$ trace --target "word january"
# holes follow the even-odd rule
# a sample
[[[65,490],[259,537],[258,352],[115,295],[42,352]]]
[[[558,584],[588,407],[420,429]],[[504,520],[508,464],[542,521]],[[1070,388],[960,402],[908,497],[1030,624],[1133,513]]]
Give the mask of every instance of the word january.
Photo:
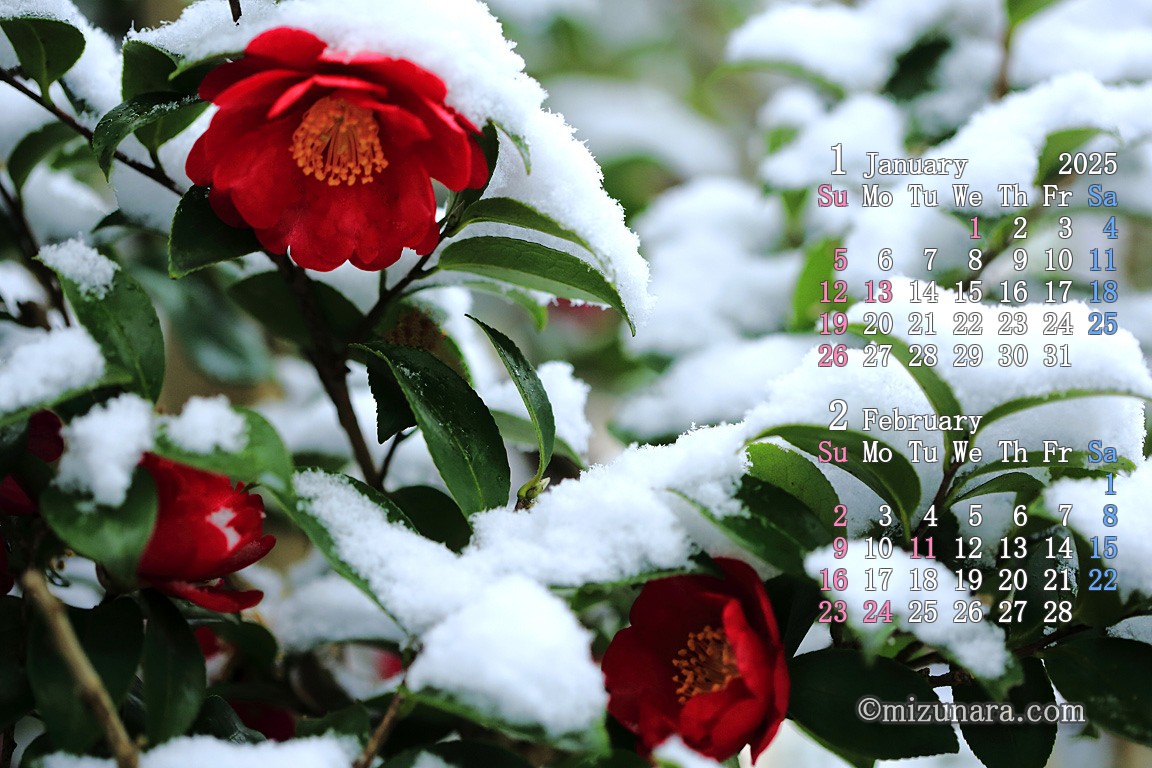
[[[899,158],[881,158],[878,152],[871,151],[866,153],[868,160],[868,170],[862,178],[871,180],[877,176],[947,175],[951,173],[956,179],[961,179],[969,160],[960,158],[927,158],[921,157]]]

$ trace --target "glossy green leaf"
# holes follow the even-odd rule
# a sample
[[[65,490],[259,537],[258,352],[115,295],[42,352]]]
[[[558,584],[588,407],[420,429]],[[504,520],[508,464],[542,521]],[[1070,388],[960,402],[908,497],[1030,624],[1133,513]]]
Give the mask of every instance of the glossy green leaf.
[[[539,482],[551,459],[555,444],[556,432],[553,410],[546,390],[535,369],[511,339],[473,316],[468,315],[485,333],[493,345],[522,398],[535,431],[539,450],[539,460],[534,482]]]
[[[158,399],[163,382],[165,367],[165,345],[160,322],[150,299],[136,279],[120,267],[103,295],[84,289],[63,274],[58,273],[60,284],[77,318],[99,344],[107,362],[128,372],[131,377],[129,389],[154,402]]]
[[[101,730],[90,708],[77,694],[76,683],[40,620],[32,622],[28,645],[28,673],[38,710],[57,750],[81,755],[101,738]],[[134,678],[143,648],[143,618],[134,600],[122,596],[88,611],[68,607],[68,616],[85,653],[100,676],[113,702],[118,703],[124,699]]]
[[[183,95],[166,92],[141,94],[122,103],[103,116],[93,131],[92,144],[99,165],[106,175],[110,173],[115,153],[121,142],[135,132],[140,132],[142,142],[150,149],[155,149],[168,139],[175,135],[172,128],[144,135],[141,130],[164,120],[186,127],[208,106],[194,95]]]
[[[531,174],[532,168],[530,150],[527,140],[524,137],[510,131],[503,125],[497,122],[495,125],[504,136],[508,138],[519,154],[524,165],[527,174]]]
[[[184,448],[170,439],[162,428],[152,452],[171,460],[211,472],[231,476],[249,484],[258,483],[272,490],[286,504],[291,503],[293,466],[292,458],[275,429],[264,417],[249,409],[237,407],[235,411],[244,419],[246,426],[243,446],[239,451],[231,452],[217,448],[208,453],[198,453]]]
[[[137,39],[125,40],[121,50],[123,61],[121,76],[121,95],[126,100],[146,93],[175,92],[168,77],[176,70],[178,59],[170,52]]]
[[[986,768],[1045,768],[1056,739],[1057,724],[1036,723],[1032,724],[995,722],[988,724],[961,723],[960,727],[966,742]],[[1055,700],[1052,687],[1040,659],[1030,658],[1022,660],[1025,676],[1024,683],[1010,690],[1008,700],[1014,707],[1019,718],[1030,704],[1048,704]],[[992,700],[987,692],[977,683],[953,686],[953,698],[955,702],[980,704]]]
[[[793,289],[791,318],[789,322],[789,331],[811,331],[822,309],[823,288],[822,283],[831,280],[835,274],[833,264],[833,250],[841,244],[839,238],[825,238],[808,247],[805,252],[804,264]]]
[[[819,615],[822,593],[809,577],[792,576],[787,574],[782,574],[765,582],[765,588],[777,622],[786,659],[791,658],[804,640]]]
[[[169,243],[169,273],[172,278],[179,278],[214,264],[235,259],[261,250],[261,246],[250,229],[232,227],[225,223],[214,213],[209,202],[207,188],[193,187],[182,197],[174,216]]]
[[[537,331],[542,331],[546,329],[549,321],[549,314],[547,306],[541,304],[537,297],[529,292],[509,285],[476,280],[467,280],[460,283],[473,291],[478,291],[498,297],[524,310],[528,315]]]
[[[382,359],[388,364],[404,394],[420,428],[434,462],[454,498],[466,514],[506,506],[509,497],[510,472],[504,445],[494,419],[481,399],[462,377],[440,360],[424,350],[382,343],[355,346]]]
[[[49,486],[40,497],[40,512],[54,532],[72,549],[104,566],[116,580],[127,586],[135,583],[137,565],[154,528],[157,514],[157,496],[154,482],[148,472],[138,467],[135,472],[124,502],[117,509],[103,506],[84,495],[65,492],[54,486]]]
[[[909,519],[919,505],[921,490],[918,476],[910,462],[899,452],[868,434],[849,430],[831,432],[825,428],[809,425],[785,425],[770,429],[759,435],[758,439],[777,435],[806,453],[820,457],[823,443],[846,449],[847,461],[832,465],[853,475],[866,484],[897,511],[904,526],[905,535],[911,535]],[[875,443],[879,453],[886,447],[893,453],[889,462],[865,462],[865,443]]]
[[[71,69],[84,51],[85,40],[82,32],[66,22],[54,19],[29,17],[15,18],[9,17],[0,21],[0,26],[8,38],[24,72],[37,83],[42,93],[46,96],[50,85]]]
[[[840,503],[833,486],[810,460],[793,451],[771,443],[753,443],[747,447],[746,452],[750,463],[748,474],[757,479],[778,488],[803,503],[831,532],[837,515],[834,508]]]
[[[568,253],[529,241],[502,237],[477,237],[450,242],[441,253],[439,265],[443,269],[469,273],[534,290],[542,291],[564,298],[594,302],[611,306],[620,312],[631,326],[632,322],[619,294],[603,273],[588,263]]]
[[[508,225],[536,231],[562,239],[579,246],[589,251],[595,250],[581,237],[557,222],[551,217],[520,201],[510,198],[486,198],[478,201],[464,209],[454,230],[444,235],[451,236],[470,224],[488,222]]]
[[[1051,680],[1066,701],[1084,705],[1090,721],[1122,737],[1152,747],[1152,690],[1147,683],[1152,677],[1152,646],[1132,640],[1108,637],[1086,637],[1063,642],[1041,653]]]
[[[233,709],[224,699],[216,695],[207,696],[193,727],[193,733],[208,735],[220,740],[236,744],[251,744],[266,741],[265,737],[257,731],[247,728]]]
[[[1059,155],[1076,151],[1091,139],[1103,132],[1099,128],[1071,128],[1053,132],[1049,134],[1038,158],[1038,168],[1035,180],[1036,186],[1056,180],[1059,176],[1058,171],[1063,163]],[[1049,3],[1054,0],[1022,0],[1026,3]]]
[[[1007,0],[1007,10],[1009,25],[1014,27],[1033,15],[1053,4],[1057,0]]]
[[[1014,493],[1018,496],[1033,497],[1043,489],[1044,484],[1034,476],[1021,472],[1007,472],[970,489],[948,501],[947,506],[981,496],[1000,493]]]
[[[348,707],[328,713],[318,718],[303,718],[297,721],[296,737],[304,738],[332,733],[342,736],[353,736],[363,743],[368,739],[372,726],[367,708],[363,704],[357,703]]]
[[[80,138],[69,126],[59,122],[51,122],[26,136],[15,146],[8,159],[7,168],[14,187],[17,191],[21,190],[34,169],[42,161],[49,158],[66,143]]]
[[[377,427],[377,441],[382,445],[402,431],[416,425],[416,418],[393,372],[386,362],[373,355],[364,355],[362,360],[368,371],[369,387],[376,405]]]
[[[278,272],[264,272],[247,277],[228,287],[228,293],[235,303],[254,317],[274,335],[306,348],[312,347],[311,331],[304,319],[295,295]],[[363,315],[344,295],[326,283],[311,281],[310,285],[325,326],[334,334],[342,338],[350,336],[363,320]]]
[[[493,410],[492,415],[505,441],[518,447],[529,448],[535,447],[537,443],[535,428],[530,420],[503,411]],[[571,445],[561,438],[557,436],[554,446],[554,456],[559,455],[570,461],[578,468],[585,468],[584,459]]]
[[[910,696],[921,702],[930,703],[940,701],[922,676],[902,664],[880,657],[869,661],[859,650],[827,649],[797,656],[790,661],[791,693],[788,715],[822,740],[850,754],[869,759],[899,759],[957,752],[959,746],[951,725],[867,722],[860,717],[857,710],[858,702],[867,697],[891,704],[907,704]]]
[[[206,683],[205,661],[193,632],[180,612],[167,597],[150,589],[141,594],[147,617],[142,666],[146,715],[146,732],[150,745],[156,745],[185,733],[198,716],[205,695]]]
[[[407,691],[407,698],[411,701],[429,706],[440,711],[455,715],[518,740],[546,744],[562,750],[601,753],[608,753],[608,738],[603,722],[598,722],[586,731],[569,733],[556,736],[545,733],[542,727],[538,726],[507,722],[461,701],[447,693],[430,689],[424,689],[419,691]]]
[[[410,486],[391,492],[389,496],[403,512],[418,533],[431,540],[440,542],[457,552],[461,551],[470,541],[472,530],[468,520],[452,498],[438,489],[427,486]]]

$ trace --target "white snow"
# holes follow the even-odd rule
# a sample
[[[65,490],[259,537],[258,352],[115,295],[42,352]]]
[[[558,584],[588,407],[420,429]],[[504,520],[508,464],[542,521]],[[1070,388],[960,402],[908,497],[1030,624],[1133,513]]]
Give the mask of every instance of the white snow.
[[[325,736],[295,739],[284,742],[267,741],[255,744],[239,744],[206,736],[191,736],[173,739],[143,754],[140,763],[141,768],[185,768],[190,765],[210,765],[214,768],[253,768],[270,765],[285,765],[294,768],[346,768],[359,753],[358,743],[350,737]],[[44,768],[114,768],[115,760],[57,753],[43,757]]]
[[[617,288],[633,320],[643,322],[652,299],[647,292],[647,266],[638,253],[636,236],[625,227],[621,207],[602,191],[600,169],[560,116],[542,110],[543,89],[523,72],[523,62],[503,36],[501,28],[484,5],[473,0],[431,0],[415,6],[396,0],[351,0],[335,6],[315,0],[291,0],[279,3],[263,0],[249,1],[239,24],[233,25],[212,0],[204,0],[187,8],[178,20],[159,29],[130,34],[130,38],[139,39],[194,59],[218,53],[242,50],[254,36],[275,26],[306,28],[329,42],[334,49],[349,53],[368,51],[408,59],[443,78],[448,88],[448,102],[478,126],[491,119],[525,140],[531,151],[532,173],[527,172],[513,144],[502,138],[501,158],[485,196],[514,196],[547,214],[580,235],[593,246],[596,256],[575,252],[605,272]]]
[[[594,156],[601,162],[636,157],[650,158],[657,161],[682,178],[711,174],[735,174],[738,166],[734,143],[721,127],[705,118],[667,91],[650,84],[617,79],[569,76],[548,80],[548,103],[561,112],[576,129],[577,137],[586,140]]]
[[[399,642],[404,639],[404,634],[386,613],[359,589],[342,577],[335,574],[327,574],[300,588],[272,607],[262,604],[261,611],[270,622],[282,647],[289,651],[303,652],[328,643],[358,640],[387,640]]]
[[[527,578],[511,576],[489,585],[475,600],[424,635],[424,647],[408,671],[408,683],[414,690],[437,689],[451,692],[459,701],[498,715],[513,724],[539,724],[552,736],[581,732],[601,717],[607,702],[601,671],[590,655],[591,633],[581,626],[562,600]]]
[[[107,198],[106,189],[103,195],[65,171],[57,171],[40,164],[30,173],[22,190],[25,212],[30,226],[40,242],[66,239],[87,233],[115,208]]]
[[[59,244],[44,246],[38,254],[38,259],[56,272],[63,278],[75,284],[83,296],[90,299],[104,299],[111,287],[119,267],[115,262],[99,253],[93,248],[79,239],[73,239]]]
[[[39,332],[24,334],[32,339],[12,349],[5,349],[0,360],[0,415],[54,400],[73,390],[95,384],[105,374],[105,360],[98,345],[82,327],[73,327],[49,332]]]
[[[795,67],[848,91],[879,90],[893,74],[896,58],[934,30],[944,28],[957,37],[997,39],[1005,22],[1002,6],[992,0],[934,0],[912,3],[901,0],[866,0],[853,7],[825,4],[815,6],[786,3],[776,4],[747,21],[729,40],[728,59],[735,62],[776,64]]]
[[[233,410],[226,396],[218,395],[214,397],[192,397],[185,405],[180,415],[176,417],[165,417],[162,421],[166,435],[178,446],[191,452],[206,454],[218,449],[230,453],[241,452],[247,443],[246,433],[247,425],[243,415]]]
[[[1135,593],[1152,596],[1152,527],[1143,509],[1143,503],[1152,496],[1152,462],[1144,461],[1130,475],[1117,475],[1114,479],[1115,496],[1106,496],[1107,479],[1060,480],[1052,484],[1044,493],[1045,507],[1050,510],[1058,510],[1060,504],[1072,504],[1072,509],[1068,517],[1069,525],[1089,540],[1099,536],[1098,546],[1102,555],[1106,542],[1104,537],[1116,537],[1116,558],[1090,560],[1092,568],[1114,568],[1117,576],[1116,582],[1123,600]],[[1116,526],[1106,526],[1104,506],[1110,504],[1116,505]],[[1107,583],[1109,579],[1103,578],[1100,583]]]
[[[557,437],[564,441],[582,456],[586,454],[592,430],[585,413],[590,386],[574,376],[572,364],[562,361],[549,361],[538,366],[537,373],[547,393],[552,407]],[[509,379],[482,390],[481,395],[489,409],[504,412],[527,420],[529,416],[520,393]]]
[[[153,416],[151,403],[136,395],[124,394],[97,407],[63,427],[62,433],[66,448],[60,460],[56,484],[63,489],[87,493],[102,506],[117,507],[124,502],[134,471],[142,456],[153,444]]]
[[[719,768],[721,764],[696,752],[685,745],[680,736],[674,734],[653,750],[653,757],[662,764],[670,764],[679,768]]]
[[[0,302],[8,313],[14,316],[19,316],[19,303],[28,302],[44,304],[46,299],[43,288],[28,269],[22,264],[15,261],[6,260],[0,262]]]
[[[816,336],[772,334],[759,339],[721,343],[689,353],[680,358],[655,381],[626,399],[621,405],[614,423],[629,433],[646,438],[662,437],[679,434],[690,426],[739,420],[749,410],[766,400],[770,383],[796,367],[817,342]]]
[[[637,223],[652,267],[652,292],[659,297],[644,331],[626,342],[633,351],[672,355],[782,328],[789,314],[792,286],[801,269],[799,254],[769,255],[771,246],[780,238],[784,227],[780,201],[766,198],[753,184],[720,177],[700,177],[657,198]]]
[[[865,541],[851,541],[845,557],[837,559],[831,546],[812,552],[805,559],[805,570],[814,579],[822,579],[821,571],[827,568],[829,585],[833,584],[833,575],[838,568],[847,571],[847,589],[829,591],[837,599],[847,602],[848,622],[855,630],[870,635],[887,633],[895,625],[929,644],[942,649],[958,662],[979,677],[994,678],[1003,674],[1010,656],[1004,645],[1004,633],[989,619],[954,624],[954,601],[965,596],[955,591],[955,575],[935,560],[913,559],[908,552],[894,546],[891,556],[882,560],[868,559]],[[893,623],[865,623],[867,600],[882,606],[890,604]],[[935,621],[928,621],[922,610],[912,607],[912,601],[933,601],[937,610]],[[928,571],[936,571],[936,589],[929,588]],[[883,569],[891,569],[887,588],[882,590]],[[867,590],[869,569],[872,573],[874,590]],[[919,614],[922,621],[909,621]]]

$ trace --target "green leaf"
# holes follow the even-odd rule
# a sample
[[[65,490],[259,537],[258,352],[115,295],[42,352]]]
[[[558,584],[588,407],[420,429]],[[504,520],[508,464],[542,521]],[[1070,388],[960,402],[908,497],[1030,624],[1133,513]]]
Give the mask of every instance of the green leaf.
[[[181,199],[174,216],[169,243],[169,275],[174,278],[179,278],[214,264],[235,259],[263,249],[250,229],[232,227],[222,221],[211,208],[208,197],[208,189],[201,187],[192,187]]]
[[[1152,690],[1147,683],[1152,677],[1152,646],[1132,640],[1107,637],[1087,637],[1063,642],[1040,653],[1050,677],[1067,702],[1083,704],[1091,722],[1127,739],[1152,747]]]
[[[823,294],[822,282],[831,280],[834,275],[833,260],[833,250],[841,244],[839,238],[825,238],[808,247],[805,253],[804,265],[794,287],[792,297],[792,312],[788,329],[792,331],[810,331],[819,316],[822,307],[821,302]]]
[[[451,493],[464,512],[469,515],[508,504],[510,471],[503,442],[493,417],[483,402],[462,377],[440,360],[424,350],[382,343],[354,346],[379,357],[388,364],[401,388],[423,434],[432,458]]]
[[[1035,180],[1037,186],[1055,179],[1058,175],[1057,171],[1062,164],[1060,157],[1061,154],[1075,151],[1103,131],[1097,128],[1086,127],[1065,129],[1049,134],[1038,158],[1038,168]],[[1037,5],[1047,5],[1055,0],[1009,0],[1010,7],[1013,3],[1020,5],[1032,4]]]
[[[894,71],[882,90],[897,101],[904,102],[910,101],[934,88],[936,71],[940,61],[953,45],[951,39],[940,36],[939,32],[929,32],[925,37],[920,39],[910,48],[896,58]]]
[[[19,650],[25,641],[24,601],[13,596],[0,596],[0,730],[5,730],[31,711],[34,705],[32,693]]]
[[[503,411],[493,410],[492,415],[505,441],[511,444],[522,447],[535,447],[537,444],[535,428],[530,420]],[[584,468],[584,460],[576,450],[562,438],[557,437],[554,446],[554,455],[562,456],[570,461],[579,468]]]
[[[464,272],[509,283],[533,290],[543,291],[562,298],[590,301],[611,306],[620,312],[635,332],[620,295],[602,272],[588,263],[568,253],[529,241],[502,237],[477,237],[451,242],[445,247],[440,256],[439,266],[446,270]]]
[[[430,689],[425,689],[418,691],[406,691],[407,698],[411,701],[429,706],[434,709],[461,717],[474,723],[499,732],[514,739],[544,744],[566,751],[608,753],[608,737],[603,722],[598,722],[587,731],[570,733],[557,736],[547,734],[540,726],[506,722],[464,703],[447,693]]]
[[[809,577],[797,577],[783,574],[765,582],[765,588],[777,622],[786,658],[792,658],[816,620],[820,611],[819,604],[822,598],[822,593]]]
[[[193,727],[193,733],[208,735],[220,740],[237,744],[249,744],[267,741],[262,734],[245,726],[231,706],[221,696],[211,695],[206,698]]]
[[[162,92],[141,94],[122,103],[103,116],[93,131],[92,144],[100,168],[108,175],[111,169],[115,153],[121,142],[134,132],[139,132],[139,136],[147,148],[154,150],[192,122],[208,106],[196,96]],[[170,126],[162,131],[153,131],[145,135],[142,130],[166,119],[172,124],[180,124],[180,129],[174,131]]]
[[[49,86],[72,68],[84,51],[85,40],[82,32],[67,22],[45,18],[24,17],[1,20],[0,26],[8,38],[24,72],[39,85],[41,93],[47,98]]]
[[[1036,723],[1030,724],[996,722],[988,724],[961,723],[960,728],[966,742],[986,768],[1045,768],[1056,738],[1057,724]],[[1008,698],[1019,717],[1031,703],[1047,704],[1054,701],[1053,689],[1041,661],[1035,658],[1022,659],[1025,677],[1023,683],[1010,691]],[[976,682],[953,686],[953,700],[959,703],[980,703],[990,701],[988,692]]]
[[[469,224],[485,222],[499,223],[536,231],[565,240],[591,252],[595,250],[582,237],[563,226],[547,215],[520,201],[510,198],[485,198],[477,201],[464,209],[453,230],[445,233],[446,238],[454,235]]]
[[[850,324],[847,331],[866,341],[873,340],[878,344],[891,345],[891,355],[901,364],[922,390],[937,415],[948,416],[955,416],[963,413],[962,407],[951,388],[936,372],[931,366],[912,366],[908,364],[913,358],[913,353],[908,344],[900,338],[885,334],[864,334],[865,325],[860,324]],[[944,433],[944,458],[941,465],[946,467],[951,463],[953,451],[953,440],[963,440],[966,436],[962,430],[952,430]]]
[[[235,303],[254,317],[275,336],[288,340],[304,348],[311,348],[312,340],[310,330],[299,309],[297,300],[290,287],[278,272],[262,272],[236,282],[226,290]],[[363,320],[363,314],[340,292],[326,283],[312,281],[309,285],[312,290],[324,324],[338,338],[348,338]]]
[[[1079,581],[1079,562],[1077,541],[1067,529],[1057,525],[1034,531],[1026,537],[1028,544],[1028,554],[1022,563],[1013,559],[999,558],[998,568],[1012,570],[1022,568],[1027,580],[1023,589],[1010,594],[998,591],[994,605],[999,605],[1001,601],[1010,599],[1025,601],[1024,614],[1008,626],[1010,645],[1017,647],[1040,639],[1052,627],[1044,625],[1044,618],[1049,611],[1046,607],[1054,601],[1068,601],[1074,606],[1076,601]],[[1045,540],[1050,538],[1058,544],[1065,537],[1071,538],[1072,556],[1065,558],[1055,551],[1051,557],[1046,550]],[[1062,588],[1067,578],[1069,590]],[[1054,578],[1050,578],[1050,571],[1054,571]],[[1014,533],[1023,533],[1019,528]]]
[[[367,741],[372,727],[368,711],[364,704],[356,703],[344,708],[330,712],[319,718],[302,718],[297,723],[296,735],[299,739],[314,736],[322,736],[330,732],[339,735],[355,736],[362,744]]]
[[[25,136],[16,146],[7,160],[7,168],[14,187],[20,191],[36,166],[42,161],[52,156],[64,145],[73,140],[80,140],[77,134],[65,124],[58,122],[52,122]]]
[[[123,60],[121,83],[122,97],[126,100],[147,93],[176,92],[169,80],[169,76],[176,70],[178,59],[170,52],[139,40],[126,40],[121,49]]]
[[[218,637],[232,646],[245,663],[246,668],[272,672],[279,650],[279,646],[276,639],[266,626],[252,622],[227,620],[205,622],[199,626],[208,626]]]
[[[1018,499],[1022,496],[1033,499],[1045,486],[1041,481],[1031,475],[1021,472],[1008,472],[976,486],[947,502],[945,506],[951,506],[962,501],[981,496],[1008,492],[1015,493]]]
[[[257,323],[241,312],[218,285],[214,275],[206,271],[193,274],[178,282],[169,278],[167,274],[149,269],[141,269],[135,274],[166,315],[172,332],[170,342],[178,346],[197,372],[215,382],[228,385],[249,386],[269,380],[273,374],[273,366],[263,333]],[[212,307],[212,313],[204,313],[204,307]]]
[[[110,286],[100,295],[84,289],[64,274],[57,273],[62,288],[79,321],[99,344],[108,363],[127,371],[132,378],[127,388],[154,402],[158,399],[163,384],[165,365],[165,351],[163,333],[153,304],[138,282],[124,268],[117,268]]]
[[[509,139],[520,155],[527,174],[531,174],[531,164],[530,149],[525,138],[508,130],[505,126],[498,122],[492,123]]]
[[[450,549],[459,553],[471,540],[472,530],[468,520],[453,499],[439,490],[428,486],[411,486],[391,492],[389,496],[403,512],[418,533],[427,538],[444,544]]]
[[[540,303],[535,296],[527,291],[516,288],[512,286],[484,281],[475,281],[467,280],[459,283],[474,291],[479,291],[496,296],[523,309],[528,315],[537,331],[542,331],[547,328],[549,317],[548,308]]]
[[[1007,10],[1009,25],[1012,29],[1031,16],[1053,4],[1056,0],[1007,0]]]
[[[1135,464],[1123,456],[1116,462],[1097,463],[1089,461],[1090,455],[1087,451],[1071,451],[1066,455],[1064,463],[1056,463],[1053,457],[1045,460],[1043,450],[1025,451],[1026,457],[1019,461],[998,459],[975,464],[971,470],[958,475],[953,484],[954,489],[964,488],[972,479],[992,473],[1032,468],[1047,468],[1052,474],[1054,479],[1062,475],[1070,475],[1079,470],[1090,476],[1094,473],[1099,477],[1110,471],[1117,472],[1132,472],[1135,468]]]
[[[771,443],[754,443],[745,448],[750,464],[748,475],[778,488],[803,503],[831,531],[837,516],[835,508],[840,502],[831,484],[811,461],[795,452]]]
[[[551,460],[556,438],[554,414],[547,392],[533,366],[510,338],[473,316],[468,315],[485,333],[495,348],[509,375],[520,394],[534,428],[539,449],[538,468],[531,485],[538,484]]]
[[[923,677],[902,664],[880,657],[869,662],[859,650],[827,649],[794,657],[789,663],[792,687],[788,715],[822,740],[849,754],[865,758],[898,759],[958,752],[958,744],[951,725],[867,722],[858,716],[857,705],[864,697],[874,698],[884,703],[907,704],[910,696],[923,703],[939,702],[936,694]]]
[[[157,497],[154,482],[146,470],[137,467],[124,502],[118,509],[97,504],[93,499],[76,494],[66,493],[55,486],[49,486],[40,496],[40,512],[54,532],[72,549],[104,566],[117,581],[125,585],[134,584],[138,562],[153,531],[157,514]]]
[[[275,492],[285,506],[290,506],[292,498],[292,476],[294,469],[292,458],[275,429],[262,415],[245,408],[234,408],[246,423],[243,447],[235,453],[216,448],[211,453],[199,453],[183,448],[168,437],[166,431],[161,429],[152,452],[185,465],[239,479],[249,484],[258,483]]]
[[[1117,396],[1139,398],[1147,401],[1152,400],[1152,393],[1143,393],[1134,391],[1114,390],[1075,389],[1041,395],[1031,396],[1011,400],[993,407],[986,412],[974,436],[980,434],[989,424],[1006,417],[1025,410],[1052,403],[1088,397]]]
[[[205,695],[206,681],[205,661],[193,632],[178,609],[163,595],[152,590],[144,590],[142,597],[148,620],[145,636],[142,666],[146,712],[146,732],[150,745],[156,745],[185,733],[192,725],[198,715]]]
[[[77,694],[77,686],[42,622],[37,620],[32,623],[28,644],[28,673],[38,710],[57,750],[81,755],[100,739],[101,731],[89,707]],[[101,679],[114,704],[124,699],[134,678],[143,647],[143,620],[139,609],[132,599],[123,596],[91,610],[67,609],[68,617],[85,652]]]
[[[757,440],[777,435],[812,456],[819,456],[822,442],[830,442],[837,448],[846,448],[847,462],[832,465],[853,475],[866,484],[897,511],[904,526],[905,536],[911,536],[910,517],[919,505],[921,489],[918,476],[910,462],[899,452],[867,434],[850,430],[831,432],[825,428],[809,425],[784,425],[767,430],[758,436]],[[864,462],[864,444],[876,443],[878,452],[882,452],[885,447],[892,451],[892,459],[887,462]]]
[[[404,751],[386,762],[384,768],[412,768],[420,763],[421,755],[428,754],[435,756],[440,761],[435,763],[460,768],[530,768],[530,764],[521,756],[502,747],[490,743],[475,741],[448,741]]]
[[[238,60],[244,56],[242,51],[213,54],[201,59],[183,59],[178,62],[175,68],[167,76],[169,82],[175,91],[187,93],[196,93],[201,82],[208,72],[225,62]]]

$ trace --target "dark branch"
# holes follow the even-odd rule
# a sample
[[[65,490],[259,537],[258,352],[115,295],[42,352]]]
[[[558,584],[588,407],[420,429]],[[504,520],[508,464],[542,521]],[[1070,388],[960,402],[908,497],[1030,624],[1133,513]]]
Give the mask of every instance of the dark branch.
[[[232,16],[234,22],[239,22],[242,12],[240,0],[229,0]]]

